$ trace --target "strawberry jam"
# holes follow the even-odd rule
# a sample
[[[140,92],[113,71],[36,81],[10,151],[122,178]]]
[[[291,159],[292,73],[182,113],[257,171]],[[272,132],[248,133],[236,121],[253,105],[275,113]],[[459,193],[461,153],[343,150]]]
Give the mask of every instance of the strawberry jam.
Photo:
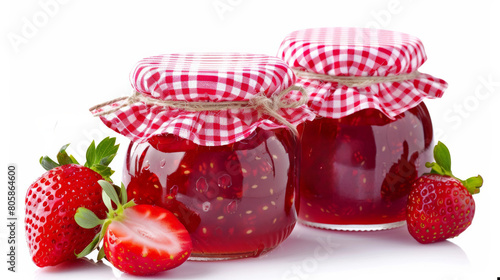
[[[375,230],[393,228],[404,224],[406,204],[412,181],[425,171],[425,162],[432,160],[432,150],[433,134],[431,120],[425,104],[421,104],[397,116],[395,120],[390,120],[377,110],[367,109],[339,119],[321,118],[305,123],[300,127],[301,133],[302,148],[300,174],[300,208],[299,221],[307,225],[322,228],[344,230]]]
[[[192,260],[215,260],[257,256],[275,247],[288,237],[296,222],[295,192],[298,185],[297,168],[295,160],[298,147],[294,137],[286,129],[266,130],[258,128],[248,138],[232,144],[221,146],[203,146],[170,134],[155,135],[146,143],[138,144],[131,141],[127,153],[123,181],[127,188],[128,196],[139,204],[154,204],[165,208],[174,213],[189,231],[193,245]]]

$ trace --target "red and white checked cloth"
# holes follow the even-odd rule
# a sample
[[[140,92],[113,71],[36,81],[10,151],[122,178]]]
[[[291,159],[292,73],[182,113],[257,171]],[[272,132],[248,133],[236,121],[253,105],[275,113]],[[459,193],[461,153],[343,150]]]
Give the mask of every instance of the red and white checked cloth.
[[[417,38],[407,34],[385,30],[361,28],[336,27],[334,28],[320,28],[295,31],[286,36],[281,45],[278,54],[289,66],[298,71],[297,85],[301,86],[309,90],[310,96],[308,104],[312,110],[320,116],[332,118],[340,118],[364,109],[371,108],[378,109],[391,119],[411,108],[416,106],[425,98],[441,98],[448,84],[443,80],[430,75],[414,72],[426,61],[426,56],[422,42]],[[375,83],[367,86],[349,86],[338,83],[300,77],[300,70],[309,73],[325,74],[331,76],[351,76],[372,77],[401,75],[413,73],[418,75],[405,81]]]
[[[213,103],[233,101],[247,101],[258,96],[272,97],[294,85],[296,79],[293,71],[280,59],[266,55],[226,53],[187,53],[155,56],[143,59],[137,63],[130,75],[130,80],[135,91],[155,100],[168,101],[202,102]],[[206,111],[195,111],[158,105],[142,101],[126,104],[127,100],[119,100],[98,109],[90,109],[95,116],[103,112],[111,112],[100,115],[101,120],[110,128],[136,142],[146,142],[151,136],[166,133],[177,135],[200,145],[209,146],[220,146],[236,142],[246,138],[258,127],[266,129],[286,127],[271,116],[251,108],[230,109]],[[297,125],[302,122],[314,119],[315,115],[304,104],[295,108],[278,108],[277,113],[292,125]],[[300,100],[302,93],[297,90],[292,90],[283,97],[291,102]],[[117,111],[112,110],[121,106]]]

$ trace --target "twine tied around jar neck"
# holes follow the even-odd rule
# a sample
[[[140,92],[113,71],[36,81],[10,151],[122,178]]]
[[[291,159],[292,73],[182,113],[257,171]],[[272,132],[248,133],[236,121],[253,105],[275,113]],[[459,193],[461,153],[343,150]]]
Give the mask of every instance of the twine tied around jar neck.
[[[301,78],[309,79],[318,80],[326,82],[333,82],[350,87],[366,87],[374,84],[390,82],[400,82],[409,80],[417,78],[421,73],[417,71],[410,72],[412,73],[407,73],[389,76],[336,76],[332,75],[315,73],[296,69],[294,69],[295,75]]]
[[[263,93],[257,95],[247,101],[223,101],[219,102],[199,101],[185,101],[161,100],[147,96],[136,91],[130,96],[122,97],[111,100],[94,106],[89,109],[91,112],[120,101],[126,101],[118,106],[94,114],[94,116],[101,116],[113,113],[124,107],[140,102],[150,105],[154,105],[195,112],[208,111],[216,111],[234,109],[252,109],[257,110],[259,114],[265,114],[274,118],[275,120],[284,125],[296,135],[299,135],[296,127],[278,113],[278,109],[297,108],[307,103],[309,97],[307,92],[304,88],[294,85],[276,94],[268,97]],[[299,91],[302,97],[297,101],[292,102],[284,97],[291,91]]]

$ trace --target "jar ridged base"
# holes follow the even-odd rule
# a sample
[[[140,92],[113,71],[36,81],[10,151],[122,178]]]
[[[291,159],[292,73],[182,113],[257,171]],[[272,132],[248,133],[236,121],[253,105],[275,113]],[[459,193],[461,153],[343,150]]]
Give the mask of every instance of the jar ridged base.
[[[244,253],[228,254],[191,254],[191,256],[187,259],[190,261],[222,261],[229,260],[240,259],[259,256],[271,250],[272,250],[272,248],[264,251],[256,251]]]
[[[304,220],[299,219],[299,223],[311,227],[322,229],[334,230],[343,231],[375,231],[386,230],[400,227],[406,225],[406,221],[400,221],[391,223],[379,224],[332,224],[316,223]]]

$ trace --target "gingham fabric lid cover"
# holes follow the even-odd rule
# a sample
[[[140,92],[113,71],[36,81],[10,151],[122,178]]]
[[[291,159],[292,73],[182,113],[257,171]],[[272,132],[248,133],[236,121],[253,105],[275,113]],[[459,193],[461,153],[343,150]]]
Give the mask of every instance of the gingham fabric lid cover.
[[[246,101],[260,94],[270,97],[295,84],[295,76],[292,70],[280,59],[266,55],[226,53],[187,53],[154,56],[140,60],[130,74],[130,80],[135,91],[159,100],[223,102],[228,101]],[[209,146],[220,146],[236,142],[248,137],[257,127],[272,129],[285,126],[271,117],[249,108],[197,112],[137,102],[126,106],[115,112],[100,116],[101,120],[110,128],[136,142],[146,142],[151,136],[166,133],[177,135],[200,145]],[[278,113],[294,126],[315,116],[305,105],[295,108],[279,108]],[[93,111],[94,114],[119,106],[126,101],[119,101]],[[285,97],[293,101],[300,100],[301,92],[293,90],[289,92]]]
[[[288,65],[297,70],[334,76],[387,76],[412,73],[418,69],[426,60],[426,56],[422,42],[417,38],[407,34],[385,30],[345,27],[319,28],[295,31],[286,36],[281,45],[278,54]],[[309,106],[318,115],[331,118],[340,118],[364,109],[371,108],[378,109],[391,119],[411,108],[416,106],[425,98],[441,98],[448,84],[443,80],[430,75],[421,73],[418,77],[406,81],[378,83],[363,87],[350,87],[333,82],[327,82],[315,79],[297,77],[297,84],[310,90]]]

